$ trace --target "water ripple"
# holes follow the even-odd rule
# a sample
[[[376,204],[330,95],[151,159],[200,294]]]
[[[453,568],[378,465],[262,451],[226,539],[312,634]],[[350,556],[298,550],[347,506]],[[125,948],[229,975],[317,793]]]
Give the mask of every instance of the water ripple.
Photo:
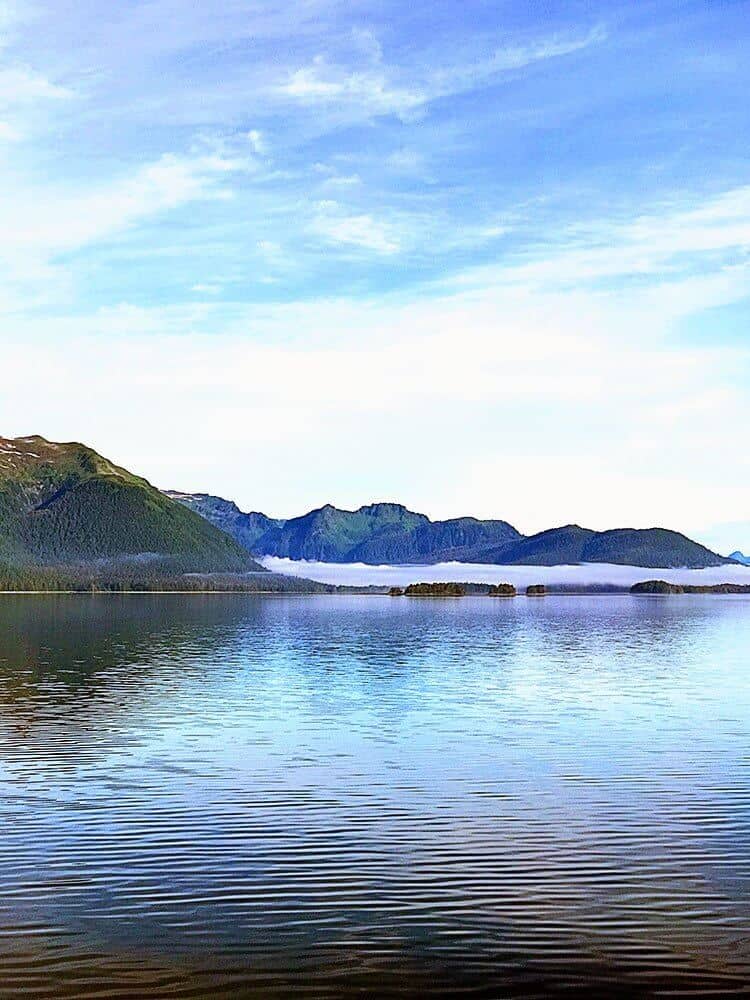
[[[746,996],[750,979],[750,676],[750,602],[731,598],[640,601],[628,597],[505,602],[477,598],[460,601],[175,596],[2,598],[0,612],[0,996],[49,998],[439,996]]]

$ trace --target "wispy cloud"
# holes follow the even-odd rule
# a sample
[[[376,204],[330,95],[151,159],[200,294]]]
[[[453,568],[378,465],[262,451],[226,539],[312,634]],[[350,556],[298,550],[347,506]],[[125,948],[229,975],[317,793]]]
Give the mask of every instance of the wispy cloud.
[[[400,86],[390,80],[387,71],[376,69],[351,72],[342,67],[328,64],[324,57],[318,55],[312,65],[295,70],[276,90],[279,95],[311,105],[324,105],[357,106],[374,115],[395,114],[401,117],[408,116],[427,101],[429,95],[417,89]]]
[[[225,198],[231,194],[222,181],[240,167],[239,162],[214,156],[184,157],[168,154],[138,169],[135,173],[93,190],[61,191],[55,195],[40,196],[36,191],[21,192],[16,200],[0,204],[0,227],[4,234],[0,243],[0,253],[21,248],[45,248],[50,251],[76,248],[104,237],[143,218],[169,210],[195,200]]]
[[[553,290],[595,282],[626,278],[650,279],[660,284],[694,274],[702,281],[733,266],[741,266],[744,274],[750,240],[750,186],[741,186],[708,198],[698,204],[678,207],[672,204],[627,222],[619,219],[581,221],[570,227],[556,232],[552,243],[533,243],[507,262],[472,268],[456,279],[459,283],[483,285],[490,282],[521,284]]]
[[[360,46],[360,59],[364,64],[354,68],[332,62],[322,55],[316,56],[312,63],[292,71],[276,88],[276,94],[311,105],[338,106],[358,106],[368,114],[376,115],[394,114],[405,120],[412,118],[425,106],[437,99],[485,86],[502,74],[541,62],[572,54],[604,41],[608,35],[601,25],[580,36],[545,38],[524,45],[497,48],[491,55],[456,63],[450,62],[439,68],[414,66],[407,73],[400,67],[385,62],[380,44],[368,33],[366,46]]]
[[[0,279],[0,312],[35,303],[41,297],[47,301],[58,281],[65,280],[57,265],[59,255],[100,242],[136,224],[196,201],[228,199],[232,195],[227,180],[243,167],[243,161],[212,155],[188,157],[165,155],[110,183],[96,186],[93,190],[70,189],[38,191],[34,188],[16,190],[14,198],[0,202],[0,260],[4,265],[4,273]]]
[[[348,215],[336,201],[322,201],[317,204],[317,211],[311,226],[311,231],[331,243],[344,244],[386,255],[398,253],[400,247],[399,239],[393,227],[366,214]]]
[[[14,59],[3,51],[10,48],[14,32],[31,13],[26,7],[8,0],[0,0],[0,142],[17,142],[23,139],[32,120],[24,117],[39,103],[54,103],[74,96],[71,90],[38,71],[21,59]]]
[[[26,67],[0,68],[0,107],[19,105],[39,100],[57,100],[71,97],[73,93],[68,89],[52,82],[42,75]]]
[[[535,63],[568,55],[606,41],[607,31],[603,25],[597,25],[581,36],[556,36],[532,42],[526,45],[501,47],[496,50],[488,62],[480,66],[483,74],[519,69]]]
[[[26,117],[34,106],[40,103],[58,102],[74,96],[71,90],[51,81],[43,75],[23,66],[15,66],[10,68],[0,66],[0,142],[17,142],[24,138],[33,118]]]

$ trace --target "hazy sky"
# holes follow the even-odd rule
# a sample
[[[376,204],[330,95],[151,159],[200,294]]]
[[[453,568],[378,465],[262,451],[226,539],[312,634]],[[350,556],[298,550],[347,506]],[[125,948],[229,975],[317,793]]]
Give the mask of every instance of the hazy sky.
[[[101,0],[0,0],[0,361],[4,373],[0,433],[83,440],[163,487],[211,491],[276,515],[292,515],[329,501],[344,506],[394,498],[436,517],[468,513],[507,518],[523,531],[574,521],[596,528],[667,523],[724,549],[750,546],[750,59],[750,3],[717,0],[638,3],[362,0],[105,2]]]

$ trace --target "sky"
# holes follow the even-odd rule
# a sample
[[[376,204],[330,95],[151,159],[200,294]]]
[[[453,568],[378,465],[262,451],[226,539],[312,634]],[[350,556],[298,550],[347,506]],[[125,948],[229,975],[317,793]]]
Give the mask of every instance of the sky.
[[[669,525],[724,551],[750,547],[750,59],[750,2],[631,2],[318,0],[221,0],[206,5],[180,0],[0,0],[0,434],[82,441],[163,488],[210,492],[276,516],[292,516],[328,502],[347,508],[392,499],[437,518],[469,514],[507,519],[525,533],[572,522],[594,527]]]

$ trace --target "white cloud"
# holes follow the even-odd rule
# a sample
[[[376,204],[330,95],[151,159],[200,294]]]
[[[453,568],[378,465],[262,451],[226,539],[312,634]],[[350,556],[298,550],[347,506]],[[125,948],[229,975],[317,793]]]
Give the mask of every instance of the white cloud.
[[[423,167],[423,157],[421,153],[414,149],[406,148],[401,148],[388,156],[386,162],[388,167],[394,171],[406,174],[416,174],[422,171]]]
[[[350,105],[363,108],[369,114],[377,115],[392,114],[407,116],[426,102],[426,94],[415,88],[397,85],[389,80],[389,73],[377,67],[361,71],[351,72],[342,67],[328,64],[322,56],[317,56],[312,65],[293,71],[277,89],[278,94],[305,104]]]
[[[666,525],[690,532],[723,512],[743,512],[750,487],[750,466],[743,460],[750,402],[734,385],[737,369],[750,361],[750,349],[669,348],[664,339],[681,307],[678,297],[642,291],[551,294],[504,286],[490,287],[409,302],[341,301],[234,309],[199,302],[189,308],[145,310],[126,305],[89,316],[25,324],[15,347],[9,340],[3,360],[16,375],[0,401],[0,424],[6,432],[29,433],[24,386],[35,381],[34,429],[67,437],[89,437],[99,449],[166,486],[215,489],[247,506],[287,516],[328,500],[352,507],[385,493],[437,517],[467,513],[508,518],[526,532],[570,520],[596,527]],[[124,381],[129,387],[132,414],[126,426],[105,404],[113,384]],[[74,403],[82,393],[90,402],[86,414]],[[274,466],[274,477],[257,477],[255,470]],[[45,348],[28,349],[28,337]],[[92,429],[87,413],[100,414]]]
[[[66,88],[53,83],[43,76],[25,67],[0,68],[0,107],[6,107],[19,105],[41,100],[53,100],[66,99],[72,97],[72,92]]]
[[[400,249],[399,239],[393,227],[374,218],[369,214],[348,214],[336,202],[324,201],[317,204],[317,212],[311,227],[313,232],[322,237],[328,242],[353,246],[380,254],[388,255],[397,253]]]
[[[362,180],[360,176],[356,174],[350,175],[334,175],[330,176],[323,182],[327,188],[352,188],[362,186]]]
[[[72,92],[66,88],[52,82],[44,76],[26,67],[0,67],[0,108],[3,118],[0,122],[0,142],[20,142],[32,128],[35,117],[34,109],[36,105],[64,100],[73,97]],[[0,31],[2,28],[2,11],[0,11]]]
[[[253,152],[258,155],[265,155],[268,151],[266,140],[262,132],[258,130],[254,129],[247,132],[247,140]]]

